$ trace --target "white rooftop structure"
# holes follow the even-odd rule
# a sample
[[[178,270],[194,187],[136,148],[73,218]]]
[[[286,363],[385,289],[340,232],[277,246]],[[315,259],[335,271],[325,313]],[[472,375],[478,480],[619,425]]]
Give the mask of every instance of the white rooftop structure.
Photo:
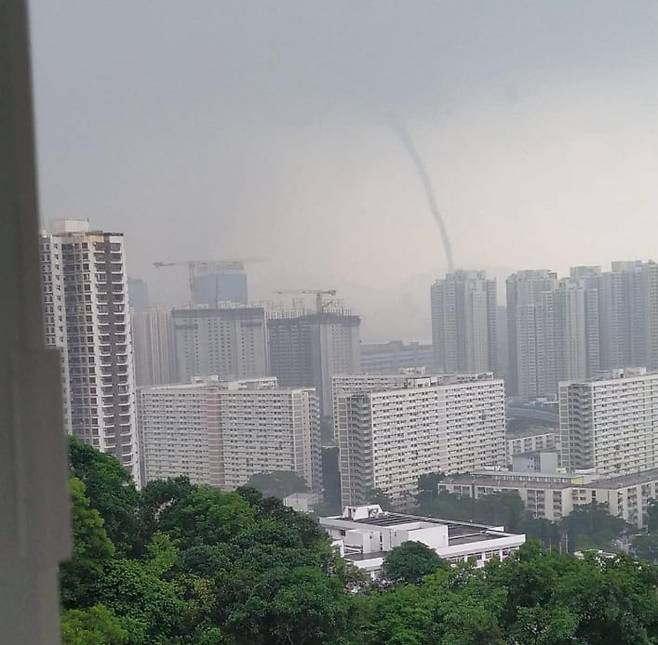
[[[408,541],[416,541],[427,545],[441,557],[454,564],[472,559],[477,567],[482,567],[488,561],[495,557],[503,559],[516,550],[525,542],[525,535],[505,532],[504,527],[496,527],[382,511],[380,505],[346,506],[341,516],[320,518],[320,524],[332,538],[334,546],[339,549],[342,557],[375,578],[379,576],[386,555],[395,548]]]

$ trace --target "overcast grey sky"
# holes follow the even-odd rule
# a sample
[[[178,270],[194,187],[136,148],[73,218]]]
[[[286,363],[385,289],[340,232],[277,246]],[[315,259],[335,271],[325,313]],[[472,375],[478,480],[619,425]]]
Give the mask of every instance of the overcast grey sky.
[[[184,285],[184,271],[155,275],[150,266],[154,260],[267,255],[273,260],[250,271],[253,296],[264,299],[272,287],[336,287],[365,319],[365,338],[429,338],[429,280],[446,269],[440,236],[409,158],[388,124],[392,112],[405,121],[425,159],[449,231],[457,266],[507,269],[544,266],[563,271],[571,264],[608,262],[613,259],[658,256],[658,0],[453,1],[429,0],[274,1],[170,0],[34,0],[32,12],[42,217],[88,216],[97,227],[124,231],[127,237],[130,273],[148,279],[157,298],[164,298],[171,284]]]

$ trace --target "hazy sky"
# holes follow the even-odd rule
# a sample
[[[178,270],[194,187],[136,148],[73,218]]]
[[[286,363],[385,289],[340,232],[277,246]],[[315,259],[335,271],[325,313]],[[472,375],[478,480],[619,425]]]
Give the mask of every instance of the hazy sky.
[[[457,265],[505,270],[543,266],[563,271],[570,265],[658,255],[658,0],[431,1],[419,0],[273,0],[32,0],[32,16],[42,217],[48,219],[64,216],[88,217],[96,226],[126,233],[130,274],[148,279],[156,299],[184,285],[184,269],[151,270],[153,260],[269,256],[273,261],[251,267],[252,296],[265,299],[272,288],[337,287],[354,310],[364,315],[364,338],[429,338],[429,283],[446,268],[439,231],[427,208],[421,186],[406,152],[389,125],[391,113],[406,122],[427,165],[448,228]]]

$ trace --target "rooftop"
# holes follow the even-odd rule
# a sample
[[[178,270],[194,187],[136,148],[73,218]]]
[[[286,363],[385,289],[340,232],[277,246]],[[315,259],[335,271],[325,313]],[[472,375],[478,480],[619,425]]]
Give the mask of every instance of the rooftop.
[[[559,489],[567,488],[581,483],[573,483],[582,476],[573,474],[565,474],[553,473],[504,471],[496,474],[474,474],[456,475],[448,477],[440,483],[451,484],[465,484],[469,485],[508,488],[512,488],[520,485],[527,486],[535,484],[539,487]]]
[[[423,528],[428,528],[432,525],[448,526],[448,537],[451,545],[498,538],[506,532],[490,526],[466,522],[460,522],[429,517],[383,511],[370,517],[355,519],[343,516],[338,516],[326,518],[328,520],[337,520],[348,521],[368,527],[391,527],[414,523],[424,525]]]
[[[588,485],[591,487],[613,489],[626,487],[636,485],[647,482],[647,481],[658,480],[658,468],[635,473],[597,480]]]

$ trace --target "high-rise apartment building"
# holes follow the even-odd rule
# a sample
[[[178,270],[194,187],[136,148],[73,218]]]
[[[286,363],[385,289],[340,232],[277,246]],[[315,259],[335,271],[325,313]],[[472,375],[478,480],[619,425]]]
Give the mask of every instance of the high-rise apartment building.
[[[570,272],[591,294],[595,290],[598,303],[599,358],[600,370],[604,371],[631,366],[658,368],[658,264],[636,260],[612,262],[610,272],[601,272],[599,267],[576,267]]]
[[[644,313],[646,341],[645,340],[646,359],[645,364],[648,368],[653,370],[658,369],[658,264],[652,261],[643,264],[642,269],[643,313]]]
[[[132,278],[128,277],[129,303],[130,310],[145,310],[149,305],[148,285],[143,279]]]
[[[612,271],[602,273],[597,282],[600,312],[600,345],[601,367],[604,371],[629,366],[647,366],[647,347],[646,342],[647,334],[645,298],[643,294],[643,265],[641,261],[628,261],[626,262],[612,262]]]
[[[558,280],[556,275],[546,271],[523,271],[513,275],[507,280],[509,352],[510,366],[508,384],[510,393],[525,399],[556,395],[558,381],[591,378],[610,370],[630,366],[658,368],[658,265],[652,262],[626,261],[612,263],[611,272],[602,272],[599,266],[579,266],[571,269],[569,278]]]
[[[644,367],[614,370],[609,377],[586,381],[561,383],[559,396],[561,463],[567,470],[593,469],[598,475],[609,476],[627,474],[658,467],[658,373],[647,373]]]
[[[131,324],[134,350],[135,380],[138,387],[154,385],[168,384],[177,382],[177,372],[175,362],[174,329],[170,309],[158,307],[152,307],[144,310],[131,309]]]
[[[172,310],[172,316],[174,329],[175,347],[178,382],[185,383],[199,376],[203,377],[217,375],[223,380],[250,378],[265,376],[269,374],[265,312],[262,307],[235,306],[218,308],[196,307]]]
[[[507,379],[509,359],[508,350],[508,336],[507,327],[508,323],[506,305],[499,305],[496,309],[496,352],[497,356],[496,361],[496,375],[501,378]]]
[[[334,379],[335,403],[335,425],[338,443],[342,501],[343,505],[357,505],[367,502],[368,490],[375,488],[381,490],[398,504],[417,491],[417,480],[420,475],[440,471],[446,473],[466,472],[486,466],[503,466],[506,458],[504,382],[488,373],[473,375],[421,376],[404,377],[399,375],[389,377],[368,375]]]
[[[187,476],[192,483],[220,485],[221,478],[211,482],[211,446],[215,447],[214,457],[219,464],[221,453],[216,449],[219,445],[219,409],[218,383],[199,381],[194,383],[175,385],[162,385],[140,388],[137,392],[137,405],[140,434],[143,476],[145,482],[179,476]],[[221,467],[216,469],[221,475]]]
[[[321,490],[321,478],[318,399],[312,388],[278,388],[276,378],[270,377],[225,382],[214,379],[200,379],[191,384],[159,386],[139,389],[139,415],[146,481],[187,474],[191,480],[231,490],[245,484],[254,473],[277,471],[297,472],[314,492]]]
[[[328,417],[332,416],[331,379],[336,374],[357,374],[361,371],[360,356],[360,317],[341,311],[326,311],[314,314],[274,315],[268,320],[268,327],[271,373],[278,378],[280,384],[284,386],[306,386],[315,387],[320,400],[321,416]]]
[[[497,361],[496,319],[497,297],[495,280],[486,278],[485,271],[455,271],[436,281],[431,288],[432,329],[434,353],[434,366],[436,370],[446,373],[476,373],[495,370]]]
[[[506,282],[508,347],[509,357],[507,385],[510,393],[526,399],[555,394],[557,381],[555,363],[553,298],[552,293],[557,286],[557,274],[548,270],[526,270],[515,273],[508,277]]]
[[[600,371],[599,305],[597,289],[588,283],[588,279],[566,278],[561,280],[553,293],[554,329],[554,342],[556,354],[555,367],[558,381],[590,378],[596,376]]]
[[[136,425],[133,374],[133,357],[123,234],[91,230],[87,221],[75,220],[59,220],[53,224],[52,232],[41,236],[42,289],[46,344],[61,349],[64,406],[66,427],[71,433],[102,451],[115,455],[139,482],[139,461]]]

